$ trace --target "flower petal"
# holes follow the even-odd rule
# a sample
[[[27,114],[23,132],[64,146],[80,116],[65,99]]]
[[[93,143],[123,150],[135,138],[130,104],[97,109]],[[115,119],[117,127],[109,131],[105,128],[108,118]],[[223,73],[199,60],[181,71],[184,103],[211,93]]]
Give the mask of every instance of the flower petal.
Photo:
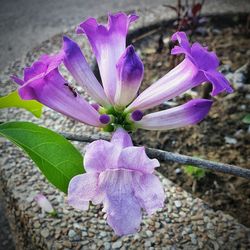
[[[106,193],[106,197],[104,203],[104,210],[107,214],[107,220],[108,224],[112,227],[117,235],[124,235],[131,234],[137,232],[140,226],[141,218],[141,209],[136,198],[134,197],[132,188],[133,186],[133,172],[124,170],[109,170],[100,174],[99,184],[101,189]]]
[[[37,194],[34,198],[34,199],[37,203],[42,209],[44,211],[48,213],[53,213],[55,211],[52,206],[52,205],[48,199],[42,194]]]
[[[58,69],[55,69],[48,74],[42,77],[40,75],[30,80],[21,86],[18,90],[19,94],[22,99],[27,100],[34,99],[43,104],[63,114],[81,122],[91,125],[96,126],[102,126],[99,120],[99,113],[86,101],[79,95],[69,86],[64,78],[59,73]]]
[[[189,59],[185,59],[185,60],[156,82],[141,93],[126,109],[126,111],[137,110],[137,109],[142,110],[148,109],[158,105],[177,96],[182,93],[199,84],[204,81],[197,76],[198,71],[197,68]]]
[[[174,47],[171,51],[171,55],[186,54],[186,50],[183,48],[179,46],[174,46]]]
[[[131,45],[127,47],[127,48],[119,60],[116,67],[117,67],[118,78],[117,87],[115,98],[115,105],[119,107],[124,107],[132,101],[137,94],[143,78],[144,69],[143,64],[141,60],[137,54],[135,52],[134,47]]]
[[[128,147],[124,149],[123,149],[120,155],[118,162],[118,167],[120,168],[133,170],[138,171],[145,173],[153,173],[154,169],[155,168],[160,166],[160,165],[157,159],[151,159],[146,155],[145,148],[143,147]]]
[[[84,164],[86,172],[92,173],[95,172],[99,173],[106,170],[107,169],[117,168],[117,163],[121,150],[121,148],[116,146],[109,142],[104,140],[98,140],[89,144],[86,148],[86,152],[84,158]]]
[[[72,40],[65,36],[63,38],[64,63],[65,65],[76,81],[82,85],[90,95],[93,99],[104,106],[108,106],[110,105],[102,87],[96,78],[88,64],[78,45]]]
[[[213,89],[211,95],[214,96],[220,93],[221,92],[225,91],[229,93],[232,93],[233,91],[232,87],[230,86],[228,81],[224,76],[224,75],[219,72],[215,71],[206,71],[208,72],[204,72],[205,77],[206,77],[209,82],[213,83]]]
[[[58,66],[62,63],[64,55],[61,50],[59,53],[53,55],[49,55],[45,54],[40,57],[38,62],[41,62],[47,66],[46,74],[50,73],[52,71],[57,68],[58,68]]]
[[[211,52],[207,51],[207,49],[202,46],[198,43],[197,42],[193,44],[191,48],[191,57],[194,63],[196,63],[199,68],[200,69],[206,71],[212,69],[216,70],[219,65],[219,60],[214,51]]]
[[[140,128],[151,130],[166,130],[185,126],[194,124],[200,121],[206,116],[210,109],[212,104],[212,101],[204,99],[194,99],[182,105],[162,111],[157,112],[149,114],[143,117],[141,121],[134,123]]]
[[[98,182],[98,174],[89,173],[85,173],[85,174],[78,175],[72,178],[69,184],[68,191],[68,204],[73,207],[80,210],[87,210],[89,205],[89,201],[97,194]]]
[[[186,52],[190,52],[190,45],[187,37],[185,32],[177,32],[173,34],[171,39],[173,40],[171,41],[178,41],[179,45],[180,43],[181,48],[183,48]]]
[[[48,67],[48,64],[40,61],[36,61],[38,62],[34,62],[31,67],[28,67],[24,69],[24,81],[26,82],[34,78],[39,77],[45,75]]]
[[[112,136],[111,143],[117,147],[120,147],[122,149],[128,147],[133,146],[132,140],[130,136],[127,131],[126,131],[122,128],[118,128],[113,134]]]
[[[162,208],[164,205],[165,196],[164,192],[163,187],[159,179],[159,178],[152,174],[143,174],[139,175],[135,175],[134,178],[133,187],[134,185],[135,196],[138,200],[140,204],[140,206],[146,210],[148,214],[152,214],[153,213],[158,209]]]
[[[114,99],[116,91],[116,64],[121,56],[125,49],[126,43],[126,37],[128,30],[129,24],[137,19],[137,15],[127,15],[124,13],[116,13],[118,14],[109,15],[108,23],[107,27],[103,25],[97,23],[96,19],[90,18],[80,24],[77,30],[78,34],[85,33],[91,45],[93,51],[96,57],[100,72],[104,89],[105,92],[111,103],[114,103]]]
[[[224,91],[231,93],[233,90],[230,85],[230,84],[217,70],[219,64],[219,60],[215,53],[208,51],[206,47],[204,47],[196,42],[191,47],[184,32],[177,32],[171,37],[174,41],[178,40],[180,46],[176,46],[172,49],[171,54],[177,54],[184,53],[189,60],[191,60],[197,67],[200,73],[200,80],[209,81],[213,86],[213,90],[212,95],[216,95]]]

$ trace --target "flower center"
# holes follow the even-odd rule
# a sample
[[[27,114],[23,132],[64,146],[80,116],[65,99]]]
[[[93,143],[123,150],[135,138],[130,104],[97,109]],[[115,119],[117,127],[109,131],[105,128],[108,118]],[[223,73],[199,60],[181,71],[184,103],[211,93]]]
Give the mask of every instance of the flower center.
[[[100,116],[100,122],[106,125],[103,129],[106,132],[110,132],[114,131],[119,127],[121,127],[127,131],[135,131],[135,127],[134,122],[141,120],[143,116],[143,112],[139,110],[136,110],[132,112],[127,112],[123,110],[125,109],[118,109],[114,107],[107,109],[101,107],[98,110],[101,115]]]

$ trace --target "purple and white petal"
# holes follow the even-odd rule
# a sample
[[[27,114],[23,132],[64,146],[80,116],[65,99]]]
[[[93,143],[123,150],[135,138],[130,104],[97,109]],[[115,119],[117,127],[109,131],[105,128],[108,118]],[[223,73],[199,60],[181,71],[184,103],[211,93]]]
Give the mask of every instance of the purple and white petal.
[[[124,149],[123,149],[120,155],[118,162],[118,168],[134,170],[135,171],[139,171],[143,173],[153,173],[154,169],[155,168],[160,166],[159,161],[156,159],[151,159],[146,155],[145,148],[143,147],[128,147]]]
[[[93,199],[98,193],[98,174],[92,173],[87,173],[79,175],[78,175],[72,178],[69,184],[68,191],[68,196],[67,200],[69,205],[72,206],[77,209],[82,210],[87,210],[89,205],[89,201]]]
[[[143,110],[151,108],[158,105],[179,95],[190,89],[195,86],[199,85],[204,79],[200,79],[197,68],[189,59],[186,59],[177,66],[145,90],[126,108],[126,111],[138,110]]]
[[[90,18],[80,24],[77,30],[77,34],[86,34],[97,60],[104,89],[105,92],[111,103],[114,103],[114,101],[116,90],[116,65],[118,61],[125,49],[126,43],[126,38],[128,30],[129,24],[138,18],[135,14],[129,15],[124,14],[126,13],[116,13],[118,14],[109,15],[108,22],[107,26],[100,24],[94,18]]]
[[[128,147],[133,146],[132,140],[130,136],[127,131],[120,127],[119,129],[118,127],[114,134],[112,136],[111,143],[116,147],[118,147],[122,149]]]
[[[201,121],[208,113],[212,105],[212,101],[204,99],[194,99],[182,105],[162,111],[152,113],[144,116],[141,121],[135,123],[137,127],[149,130],[165,130],[182,127],[189,125],[192,125]]]
[[[143,64],[141,60],[137,54],[135,52],[134,47],[131,45],[127,47],[127,48],[119,60],[116,66],[117,68],[118,79],[117,84],[117,88],[115,98],[115,105],[118,107],[124,107],[132,101],[137,94],[143,78],[144,69]]]
[[[136,198],[131,194],[123,196],[118,200],[116,196],[112,197],[107,197],[107,201],[110,205],[109,209],[110,213],[108,211],[107,216],[107,220],[108,224],[112,227],[116,234],[117,235],[121,236],[126,235],[133,234],[139,231],[142,218],[141,212],[141,208]]]
[[[117,164],[121,149],[118,145],[118,147],[110,142],[103,140],[98,140],[93,142],[86,147],[86,152],[84,158],[84,165],[86,172],[91,173],[99,173],[106,170],[107,169],[112,169],[117,167]]]
[[[152,174],[137,174],[135,175],[134,176],[134,180],[133,184],[135,195],[139,202],[141,207],[145,209],[149,215],[153,213],[164,206],[165,195],[164,192],[163,187],[159,179],[159,178]]]
[[[64,55],[62,51],[61,51],[58,53],[53,55],[49,55],[45,54],[41,56],[40,57],[38,61],[39,62],[41,62],[47,66],[47,70],[46,70],[45,74],[47,74],[54,70],[55,69],[57,69],[62,62],[63,60]],[[24,79],[25,77],[25,72],[24,74]]]
[[[141,209],[136,198],[134,197],[133,192],[133,172],[124,170],[108,170],[100,174],[99,183],[99,188],[104,191],[106,195],[104,203],[104,210],[107,214],[107,220],[108,224],[112,227],[117,235],[126,235],[135,233],[139,230],[140,226],[141,218]]]
[[[204,73],[204,75],[209,82],[213,83],[213,87],[211,95],[213,96],[217,95],[222,92],[225,91],[229,93],[232,93],[233,91],[232,87],[228,84],[228,80],[226,79],[222,73],[215,71],[207,71],[202,73]]]
[[[207,81],[211,83],[213,87],[212,95],[216,95],[224,91],[231,93],[233,90],[228,82],[225,77],[221,77],[217,69],[219,65],[219,60],[215,53],[207,50],[207,48],[202,46],[197,42],[190,46],[188,42],[187,38],[184,32],[177,32],[172,36],[172,40],[174,41],[178,40],[180,46],[175,46],[171,52],[173,54],[178,54],[182,53],[186,55],[186,58],[189,58],[197,67],[199,71],[201,83]]]
[[[34,198],[34,199],[41,208],[44,211],[48,213],[54,213],[55,211],[52,206],[52,205],[48,199],[42,194],[37,194]]]
[[[216,69],[218,68],[219,64],[219,60],[215,53],[216,52],[211,51],[211,52],[207,50],[208,49],[202,46],[197,42],[196,42],[192,45],[191,50],[190,59],[198,66],[200,70],[207,71],[211,69],[217,70]]]
[[[74,119],[79,121],[90,125],[99,127],[103,126],[99,119],[99,113],[82,97],[78,94],[68,84],[64,78],[59,73],[58,69],[54,69],[54,70],[44,76],[38,76],[31,79],[20,87],[18,90],[20,97],[25,100],[29,100],[33,99],[49,107],[54,110]]]
[[[191,51],[190,44],[187,37],[185,32],[177,32],[173,34],[172,37],[172,41],[178,41],[178,44],[179,42],[181,48],[182,48],[187,52],[185,53],[189,53]]]
[[[65,36],[63,38],[63,46],[64,56],[63,60],[66,67],[72,75],[77,82],[82,85],[89,95],[96,101],[104,106],[108,106],[110,105],[102,87],[96,78],[88,64],[77,43]]]
[[[47,74],[48,74],[55,69],[62,63],[63,57],[63,53],[60,52],[60,53],[53,55],[46,55],[46,54],[41,56],[38,61],[34,62],[31,67],[26,67],[24,70],[24,79],[21,79],[15,76],[11,76],[11,79],[15,82],[20,85],[22,85],[31,80],[38,79],[43,77]]]

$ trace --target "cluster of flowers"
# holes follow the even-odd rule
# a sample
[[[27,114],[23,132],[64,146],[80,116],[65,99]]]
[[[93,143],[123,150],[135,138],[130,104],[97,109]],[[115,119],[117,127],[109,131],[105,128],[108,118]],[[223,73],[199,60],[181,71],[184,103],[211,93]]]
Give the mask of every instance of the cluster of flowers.
[[[103,208],[107,215],[108,224],[112,227],[117,235],[131,234],[137,231],[140,226],[142,208],[151,214],[163,206],[165,198],[163,188],[158,178],[153,173],[155,168],[159,166],[159,162],[155,159],[149,159],[145,152],[144,147],[135,147],[128,132],[140,128],[150,130],[164,130],[194,124],[202,120],[207,114],[212,104],[212,100],[200,99],[195,99],[176,107],[143,115],[145,111],[175,97],[184,92],[207,81],[213,85],[212,96],[224,91],[231,92],[232,88],[222,74],[217,71],[219,61],[214,52],[210,52],[198,43],[190,45],[184,32],[177,32],[172,37],[172,41],[176,41],[180,44],[172,49],[172,54],[185,54],[184,60],[168,73],[144,91],[138,95],[139,88],[143,78],[144,69],[143,64],[132,45],[126,46],[126,38],[129,26],[133,22],[139,18],[134,14],[117,13],[109,15],[107,26],[98,23],[95,18],[90,18],[80,24],[76,32],[87,36],[97,61],[102,81],[102,86],[97,80],[76,42],[67,37],[63,37],[63,45],[61,51],[55,55],[44,55],[30,67],[24,69],[24,80],[13,75],[12,79],[20,86],[18,90],[20,97],[25,100],[34,99],[61,113],[86,124],[102,128],[106,131],[114,132],[111,141],[98,140],[88,145],[84,159],[85,174],[75,176],[70,182],[68,192],[68,203],[78,209],[84,210],[88,209],[89,201],[95,204],[103,203]],[[76,92],[67,81],[59,72],[59,66],[63,63],[73,77],[86,91],[95,102],[91,104]]]

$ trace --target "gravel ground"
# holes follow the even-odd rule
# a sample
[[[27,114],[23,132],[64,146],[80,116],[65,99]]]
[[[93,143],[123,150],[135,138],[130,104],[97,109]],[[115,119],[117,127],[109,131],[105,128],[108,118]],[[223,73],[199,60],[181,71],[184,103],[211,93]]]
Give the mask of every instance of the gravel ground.
[[[3,201],[1,199],[0,202],[0,226],[1,224],[0,231],[0,250],[15,250],[10,229],[8,222],[5,216],[5,213],[3,205]]]
[[[103,217],[104,216],[100,206],[91,206],[88,212],[78,212],[69,207],[65,201],[65,197],[46,182],[39,172],[27,158],[17,149],[7,142],[1,149],[4,163],[8,163],[1,170],[1,181],[6,188],[8,207],[8,215],[16,227],[15,237],[18,242],[20,249],[139,249],[248,249],[250,245],[249,239],[250,231],[240,224],[237,223],[234,218],[219,211],[215,212],[208,207],[199,199],[195,199],[189,194],[166,179],[161,178],[164,186],[167,197],[164,209],[150,217],[144,215],[140,232],[132,236],[120,237],[115,236]],[[33,196],[37,193],[43,191],[51,202],[58,213],[58,218],[53,218],[42,215],[40,209],[33,200]]]
[[[37,247],[59,249],[127,249],[164,249],[191,249],[250,249],[250,231],[230,216],[220,211],[215,212],[209,208],[199,199],[195,199],[189,194],[166,179],[162,178],[167,196],[166,204],[163,210],[151,217],[144,216],[141,232],[133,236],[119,238],[113,235],[111,229],[107,226],[99,206],[93,207],[86,213],[80,213],[67,206],[64,195],[50,186],[30,160],[18,149],[10,143],[1,141],[1,149],[0,180],[3,190],[11,224],[16,226],[15,238],[20,249],[32,249],[32,245]],[[94,133],[98,131],[66,118],[46,108],[42,119],[38,120],[26,112],[15,109],[11,109],[0,112],[0,121],[13,120],[25,120],[32,121],[58,131],[63,128],[65,132],[86,133],[84,132]],[[60,46],[60,36],[56,36],[30,52],[27,56],[14,63],[1,77],[4,86],[3,95],[16,87],[7,80],[9,73],[19,73],[24,65],[28,64],[44,52],[56,52]],[[52,218],[42,215],[33,198],[35,194],[42,191],[46,194],[59,214],[58,218]],[[146,12],[137,27],[165,17],[163,9],[156,9]],[[82,144],[74,143],[83,152]],[[85,50],[90,60],[89,50]]]

